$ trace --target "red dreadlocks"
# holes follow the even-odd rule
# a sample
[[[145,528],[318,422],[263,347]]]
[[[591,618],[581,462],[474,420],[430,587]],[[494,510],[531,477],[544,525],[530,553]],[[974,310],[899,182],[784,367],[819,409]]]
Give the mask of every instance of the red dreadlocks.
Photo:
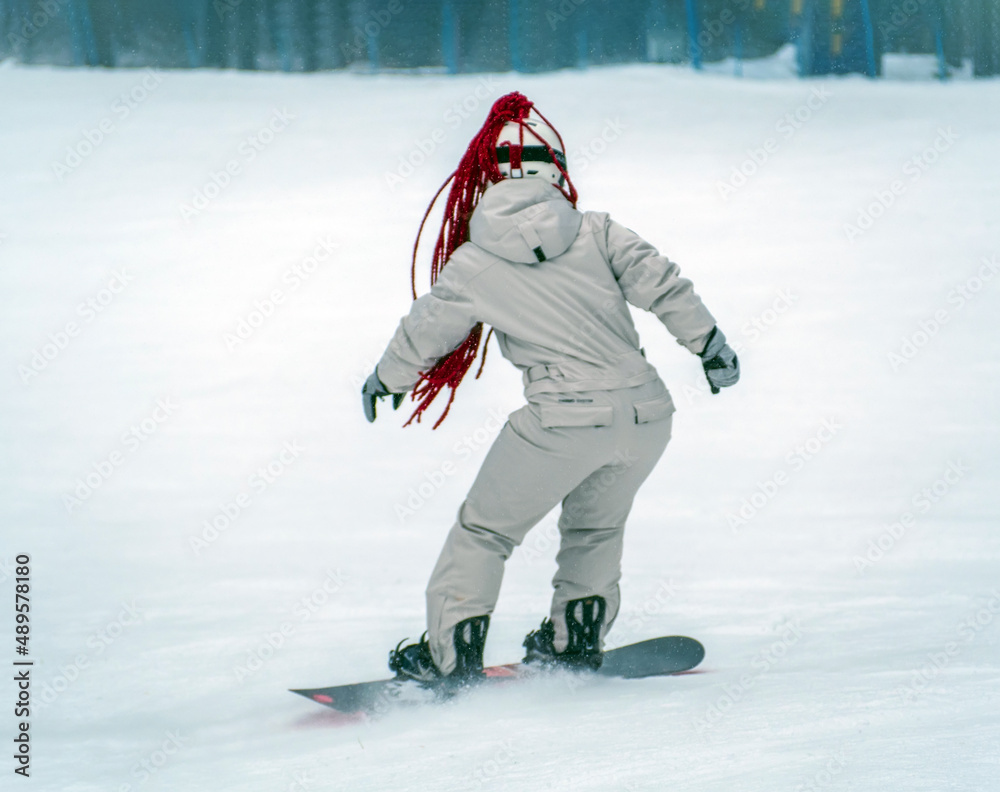
[[[468,239],[468,219],[488,186],[502,179],[496,153],[497,139],[504,125],[511,122],[519,123],[522,141],[525,129],[544,145],[565,179],[568,189],[559,188],[575,208],[577,192],[564,168],[555,156],[551,146],[524,122],[532,110],[554,130],[547,120],[526,97],[516,91],[497,99],[483,126],[471,142],[458,167],[448,178],[434,196],[421,222],[414,247],[411,269],[411,282],[414,300],[416,297],[416,262],[418,246],[426,221],[442,192],[451,183],[444,211],[444,215],[432,257],[430,279],[432,286],[454,251]],[[448,414],[458,386],[472,365],[478,353],[483,325],[478,323],[458,348],[439,360],[429,371],[421,372],[420,379],[412,391],[412,399],[420,402],[404,426],[408,425],[415,419],[420,423],[421,415],[446,386],[451,390],[445,409],[432,428],[437,428]],[[487,337],[477,378],[481,375],[486,356]],[[560,136],[556,133],[564,153],[565,147]]]

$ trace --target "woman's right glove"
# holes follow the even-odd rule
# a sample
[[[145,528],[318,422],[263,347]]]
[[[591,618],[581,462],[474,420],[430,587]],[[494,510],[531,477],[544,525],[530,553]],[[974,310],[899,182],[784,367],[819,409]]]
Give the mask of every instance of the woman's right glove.
[[[740,374],[738,358],[733,349],[726,342],[726,338],[716,325],[709,335],[704,349],[700,354],[705,373],[713,394],[718,394],[721,388],[734,385],[739,379]]]

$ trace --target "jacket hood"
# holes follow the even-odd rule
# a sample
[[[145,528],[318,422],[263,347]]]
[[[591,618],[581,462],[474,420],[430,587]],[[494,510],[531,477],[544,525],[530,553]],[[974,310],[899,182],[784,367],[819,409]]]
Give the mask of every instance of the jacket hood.
[[[473,213],[469,223],[469,238],[476,245],[507,260],[526,264],[537,263],[564,253],[576,238],[582,224],[582,213],[575,209],[556,187],[542,179],[530,178],[505,179],[490,186],[483,195]]]

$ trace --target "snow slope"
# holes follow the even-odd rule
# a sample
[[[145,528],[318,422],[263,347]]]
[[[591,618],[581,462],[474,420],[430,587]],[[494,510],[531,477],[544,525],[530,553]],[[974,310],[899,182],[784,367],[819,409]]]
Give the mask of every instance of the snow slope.
[[[0,415],[0,589],[3,662],[13,661],[14,556],[31,554],[33,696],[30,788],[41,790],[616,790],[990,790],[1000,781],[1000,584],[997,315],[1000,297],[1000,83],[761,79],[638,66],[534,76],[395,76],[0,69]],[[672,632],[698,636],[708,648],[703,673],[663,680],[536,683],[345,725],[285,689],[383,677],[388,648],[422,631],[424,584],[457,508],[504,416],[521,404],[519,377],[494,349],[481,380],[467,382],[442,428],[408,427],[384,405],[376,425],[363,421],[358,391],[409,302],[409,254],[420,215],[497,96],[517,88],[532,97],[566,137],[582,207],[608,211],[677,259],[740,352],[744,379],[735,389],[710,397],[698,364],[648,315],[636,316],[648,353],[676,397],[674,440],[635,504],[625,549],[622,613],[612,643]],[[512,558],[487,648],[488,662],[511,661],[546,610],[554,554],[552,514]],[[1,736],[13,740],[15,685],[5,685]]]

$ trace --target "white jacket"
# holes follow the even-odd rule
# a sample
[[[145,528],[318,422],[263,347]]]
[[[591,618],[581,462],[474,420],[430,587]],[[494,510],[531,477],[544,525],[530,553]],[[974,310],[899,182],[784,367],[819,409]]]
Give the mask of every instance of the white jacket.
[[[716,321],[675,264],[657,252],[650,244],[603,213],[576,211],[557,188],[537,178],[505,179],[487,188],[469,222],[470,241],[455,250],[430,292],[417,299],[399,325],[377,367],[378,376],[390,392],[407,392],[419,381],[419,374],[459,346],[477,322],[492,326],[503,354],[522,372],[528,401],[536,394],[619,389],[657,380],[657,373],[644,356],[626,302],[655,313],[678,342],[698,354]]]

